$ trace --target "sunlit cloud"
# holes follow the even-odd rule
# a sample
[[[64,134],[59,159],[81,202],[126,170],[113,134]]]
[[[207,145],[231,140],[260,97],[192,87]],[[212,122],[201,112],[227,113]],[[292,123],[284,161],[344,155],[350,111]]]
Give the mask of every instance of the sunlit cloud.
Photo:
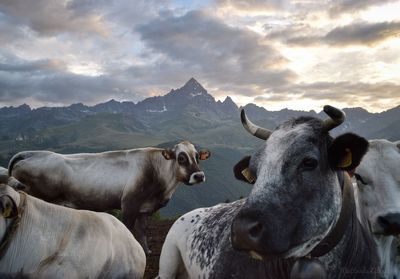
[[[92,104],[110,99],[138,101],[150,96],[164,94],[182,85],[191,77],[195,77],[217,100],[223,100],[229,95],[240,105],[252,102],[274,110],[287,107],[297,109],[318,110],[325,102],[341,106],[362,106],[372,111],[380,111],[399,105],[400,63],[400,19],[398,15],[400,0],[321,0],[212,0],[208,1],[150,0],[93,1],[89,0],[55,1],[47,0],[29,1],[0,1],[0,105],[18,105],[24,102],[36,105],[66,105],[79,102]]]

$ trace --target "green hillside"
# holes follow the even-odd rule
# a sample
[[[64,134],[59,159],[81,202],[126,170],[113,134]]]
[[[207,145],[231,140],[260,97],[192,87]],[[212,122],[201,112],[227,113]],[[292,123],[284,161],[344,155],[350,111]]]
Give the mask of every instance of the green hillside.
[[[251,137],[245,132],[240,123],[236,123],[232,121],[212,121],[189,114],[164,121],[160,120],[155,123],[148,123],[144,125],[133,117],[125,114],[102,113],[88,116],[76,122],[70,124],[46,128],[21,140],[9,139],[0,141],[0,162],[2,166],[6,167],[11,156],[20,151],[27,150],[50,150],[61,153],[96,152],[152,146],[172,147],[175,143],[181,140],[189,140],[198,146],[209,149],[212,154],[211,158],[200,164],[206,175],[206,182],[198,185],[191,186],[181,185],[168,205],[160,212],[164,216],[177,216],[195,208],[214,205],[228,200],[232,201],[247,195],[250,190],[250,186],[234,179],[232,171],[234,165],[246,154],[250,154],[253,147],[259,145],[260,141]]]

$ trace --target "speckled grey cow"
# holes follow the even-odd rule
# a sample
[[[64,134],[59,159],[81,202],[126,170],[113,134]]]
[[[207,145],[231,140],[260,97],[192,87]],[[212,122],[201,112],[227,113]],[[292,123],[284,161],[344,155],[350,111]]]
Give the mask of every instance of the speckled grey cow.
[[[355,171],[355,176],[357,180],[356,196],[358,197],[358,201],[357,205],[360,215],[359,217],[363,224],[373,233],[378,249],[378,253],[381,263],[381,269],[384,277],[389,279],[400,278],[400,265],[398,257],[398,251],[400,228],[400,141],[396,142],[391,142],[383,139],[369,140],[369,149],[368,151]]]
[[[170,149],[154,148],[153,147],[98,153],[74,154],[64,155],[47,151],[27,151],[18,153],[10,160],[9,167],[10,174],[26,185],[29,194],[50,202],[74,208],[98,211],[104,211],[114,209],[122,209],[122,215],[123,223],[132,231],[147,253],[150,252],[147,245],[145,229],[148,216],[166,205],[175,191],[179,183],[190,185],[203,182],[205,178],[204,172],[199,169],[199,160],[205,160],[211,155],[208,150],[197,151],[192,143],[184,141]]]
[[[161,252],[159,279],[188,278],[214,279],[243,278],[325,278],[326,274],[328,278],[378,278],[379,274],[376,250],[371,236],[366,232],[357,219],[353,191],[350,179],[344,171],[355,168],[359,163],[367,150],[368,143],[365,139],[350,133],[342,135],[334,139],[330,137],[328,131],[343,122],[345,117],[343,112],[327,105],[323,110],[332,118],[324,121],[309,117],[301,117],[287,121],[271,132],[250,122],[242,110],[242,123],[250,133],[267,141],[253,156],[242,159],[234,168],[235,177],[255,184],[247,199],[208,208],[198,209],[188,213],[174,223],[167,236]],[[316,273],[309,272],[308,266],[317,266]],[[306,265],[301,267],[300,260]]]

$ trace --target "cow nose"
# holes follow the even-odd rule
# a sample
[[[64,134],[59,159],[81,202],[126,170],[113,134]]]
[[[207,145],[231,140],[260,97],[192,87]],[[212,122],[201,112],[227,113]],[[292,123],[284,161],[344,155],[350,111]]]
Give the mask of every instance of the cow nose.
[[[232,246],[237,250],[255,251],[259,250],[264,229],[262,224],[257,219],[253,218],[241,217],[237,217],[234,221],[232,225],[231,232]]]
[[[194,173],[194,178],[197,182],[201,182],[204,181],[205,177],[204,173],[196,173],[195,175]]]
[[[400,234],[400,213],[389,213],[387,214],[378,216],[377,219],[377,223],[380,228],[380,231],[385,235],[396,235]]]

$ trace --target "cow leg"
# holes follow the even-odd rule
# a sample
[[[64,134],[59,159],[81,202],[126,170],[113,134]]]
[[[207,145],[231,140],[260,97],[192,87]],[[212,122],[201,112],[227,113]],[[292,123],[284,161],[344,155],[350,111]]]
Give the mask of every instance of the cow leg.
[[[127,228],[131,231],[135,238],[141,245],[147,256],[151,252],[148,247],[147,242],[145,231],[146,231],[148,214],[139,214],[139,206],[135,206],[140,202],[134,202],[128,198],[126,202],[122,201],[122,221]]]
[[[136,220],[134,230],[134,235],[137,240],[141,245],[145,251],[146,255],[150,255],[151,251],[148,246],[147,240],[146,233],[148,222],[150,215],[146,214],[139,214],[138,218]]]
[[[122,210],[122,220],[125,225],[132,233],[136,239],[141,245],[147,255],[151,252],[148,247],[147,242],[146,236],[145,232],[146,232],[148,214],[140,213],[140,207],[143,202],[147,197],[142,191],[136,190],[138,191],[130,191],[123,195],[122,200],[121,206]]]
[[[159,261],[159,271],[157,279],[188,279],[190,278],[188,273],[183,262],[182,257],[180,251],[176,242],[176,232],[174,231],[174,227],[172,227],[167,235],[162,248]]]
[[[137,216],[137,214],[132,214],[128,211],[123,208],[122,209],[122,221],[125,226],[133,233],[134,231],[135,224]]]

